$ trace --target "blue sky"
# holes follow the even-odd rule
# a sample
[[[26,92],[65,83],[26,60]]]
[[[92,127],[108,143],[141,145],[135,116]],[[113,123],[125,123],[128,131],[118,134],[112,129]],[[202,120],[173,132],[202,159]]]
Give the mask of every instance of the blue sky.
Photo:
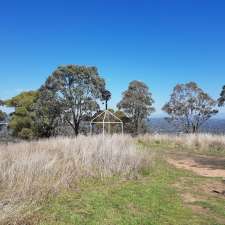
[[[160,115],[163,104],[168,100],[172,89],[176,83],[195,81],[213,97],[217,98],[225,81],[225,0],[219,0],[102,0],[58,1],[45,0],[34,1],[16,0],[6,1],[0,0],[0,98],[5,99],[13,96],[22,91],[36,89],[40,86],[57,66],[65,64],[81,64],[97,66],[101,75],[106,79],[107,85],[113,96],[110,104],[113,108],[121,98],[121,94],[127,87],[129,82],[135,79],[143,81],[149,86],[155,100],[156,115]]]

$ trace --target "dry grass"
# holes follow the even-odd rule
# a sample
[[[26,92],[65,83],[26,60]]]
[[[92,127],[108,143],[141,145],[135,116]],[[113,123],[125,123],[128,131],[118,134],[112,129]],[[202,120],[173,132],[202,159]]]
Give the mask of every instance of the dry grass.
[[[102,136],[94,136],[90,137],[80,136],[74,139],[61,137],[33,142],[27,142],[5,145],[0,145],[0,222],[8,218],[17,218],[22,209],[26,209],[27,203],[30,210],[33,203],[34,205],[37,200],[41,200],[61,190],[79,187],[79,183],[82,179],[91,178],[103,179],[107,177],[118,176],[126,178],[132,178],[138,176],[140,171],[149,167],[151,157],[146,156],[146,151],[137,150],[136,139],[129,136],[124,136],[114,135],[116,136],[105,137],[103,141]],[[225,136],[202,134],[198,135],[147,135],[138,137],[138,140],[145,144],[150,149],[156,147],[163,149],[178,149],[180,150],[193,149],[197,152],[217,151],[225,153]]]
[[[101,178],[113,176],[133,177],[137,175],[139,171],[147,164],[144,152],[138,151],[136,146],[132,138],[128,136],[122,136],[117,135],[110,137],[104,137],[100,136],[86,137],[82,136],[73,139],[60,137],[55,139],[43,140],[35,142],[27,142],[16,144],[0,145],[0,221],[4,217],[9,216],[10,212],[15,213],[16,209],[14,208],[17,203],[25,202],[28,200],[34,202],[50,194],[57,192],[61,189],[69,188],[77,184],[83,178],[92,177]]]
[[[211,153],[216,155],[217,153],[225,156],[225,136],[223,135],[202,134],[170,135],[154,134],[156,135],[146,135],[139,137],[139,140],[145,143],[149,144],[149,146],[156,147],[161,147],[163,148],[185,150],[189,149],[191,150],[200,153]]]

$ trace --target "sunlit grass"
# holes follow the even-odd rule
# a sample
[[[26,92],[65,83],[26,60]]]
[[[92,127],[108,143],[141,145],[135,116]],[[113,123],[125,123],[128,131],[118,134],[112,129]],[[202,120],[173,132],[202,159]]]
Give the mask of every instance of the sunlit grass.
[[[137,138],[139,144],[153,150],[161,150],[171,152],[175,151],[178,152],[194,153],[206,155],[219,156],[225,156],[225,136],[223,135],[201,134],[195,134],[173,135],[168,135],[157,134],[153,135],[147,135],[141,136]]]
[[[68,192],[62,193],[56,198],[52,199],[37,213],[43,216],[38,225],[71,224],[103,225],[107,224],[124,225],[162,225],[166,224],[181,225],[207,225],[220,224],[217,220],[218,215],[221,220],[225,218],[218,210],[223,208],[217,204],[217,211],[211,209],[208,215],[195,212],[189,207],[184,204],[180,195],[173,185],[180,178],[194,179],[194,184],[197,180],[193,174],[188,172],[178,170],[173,168],[161,160],[157,160],[157,162],[151,170],[150,174],[134,181],[125,181],[118,179],[113,180],[85,183],[81,186],[80,190],[76,192]]]

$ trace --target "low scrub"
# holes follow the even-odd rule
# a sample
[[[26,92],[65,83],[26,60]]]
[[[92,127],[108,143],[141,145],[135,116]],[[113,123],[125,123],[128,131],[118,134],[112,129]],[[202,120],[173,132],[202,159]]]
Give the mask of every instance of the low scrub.
[[[128,136],[122,136],[117,135],[108,137],[96,136],[88,137],[80,136],[76,138],[67,138],[61,137],[53,139],[36,141],[37,142],[25,142],[16,144],[0,145],[0,209],[4,207],[4,213],[0,213],[0,219],[9,215],[10,211],[15,213],[15,209],[11,208],[17,203],[29,201],[35,202],[37,200],[45,198],[50,194],[56,193],[60,190],[64,189],[77,187],[77,184],[83,179],[90,178],[103,178],[117,176],[128,178],[136,177],[141,169],[149,165],[143,151],[139,151],[132,138]]]

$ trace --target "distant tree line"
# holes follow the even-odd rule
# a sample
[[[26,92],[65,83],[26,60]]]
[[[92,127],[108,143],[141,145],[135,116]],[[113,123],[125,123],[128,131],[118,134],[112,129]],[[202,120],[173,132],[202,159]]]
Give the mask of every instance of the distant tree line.
[[[65,128],[64,133],[69,127],[76,137],[82,130],[82,122],[91,120],[94,116],[101,112],[100,104],[102,101],[107,109],[111,94],[106,88],[105,80],[100,76],[96,67],[73,65],[59,66],[47,79],[45,83],[38,90],[34,91],[23,92],[12,98],[4,101],[0,99],[0,105],[15,108],[14,112],[10,114],[9,121],[9,126],[13,136],[24,139],[43,138],[64,134],[62,129]],[[218,112],[217,106],[222,107],[225,103],[225,85],[218,100],[213,99],[194,82],[190,82],[185,84],[177,84],[174,88],[169,100],[162,108],[169,116],[165,119],[179,128],[181,132],[190,133],[196,133],[204,123]],[[155,110],[153,106],[154,102],[153,98],[148,86],[143,82],[135,80],[129,83],[128,89],[123,92],[121,101],[117,105],[118,111],[113,111],[124,123],[125,131],[136,135],[148,131],[147,121],[149,117]],[[0,111],[0,122],[5,120],[7,116],[4,112]]]

